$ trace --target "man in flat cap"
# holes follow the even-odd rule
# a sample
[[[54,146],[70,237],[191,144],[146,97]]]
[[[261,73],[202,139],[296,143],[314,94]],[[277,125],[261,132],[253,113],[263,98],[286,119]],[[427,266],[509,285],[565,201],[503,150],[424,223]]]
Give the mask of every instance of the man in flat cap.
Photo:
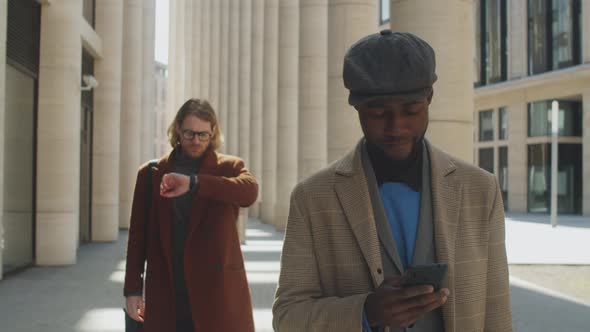
[[[435,80],[435,55],[431,46],[415,35],[385,30],[361,39],[350,48],[345,56],[343,71],[344,86],[350,91],[349,102],[357,111],[364,136],[350,153],[297,185],[293,191],[281,262],[281,271],[273,309],[273,327],[278,332],[323,331],[386,331],[453,332],[476,331],[512,331],[508,274],[505,245],[503,204],[496,178],[491,174],[451,156],[437,148],[425,139]],[[415,265],[428,266],[425,282],[410,283],[411,277],[405,271]],[[439,288],[435,278],[447,266]]]

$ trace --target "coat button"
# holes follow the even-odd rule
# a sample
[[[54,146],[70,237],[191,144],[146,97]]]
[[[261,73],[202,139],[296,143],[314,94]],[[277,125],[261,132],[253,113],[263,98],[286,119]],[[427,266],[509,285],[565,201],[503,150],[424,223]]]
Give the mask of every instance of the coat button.
[[[378,268],[377,271],[378,274],[382,274],[382,272],[381,268]]]

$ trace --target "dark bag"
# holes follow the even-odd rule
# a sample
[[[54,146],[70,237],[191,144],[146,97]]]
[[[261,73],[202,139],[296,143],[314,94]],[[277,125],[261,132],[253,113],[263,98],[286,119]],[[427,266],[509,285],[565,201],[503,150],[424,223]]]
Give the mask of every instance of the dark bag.
[[[146,190],[145,201],[144,200],[146,214],[144,230],[144,242],[147,248],[147,239],[149,218],[149,214],[151,209],[152,181],[152,168],[157,164],[157,160],[153,160],[149,162],[147,172],[146,187],[150,190]],[[125,316],[125,332],[144,332],[143,323],[135,320],[129,315],[126,309],[123,309]]]

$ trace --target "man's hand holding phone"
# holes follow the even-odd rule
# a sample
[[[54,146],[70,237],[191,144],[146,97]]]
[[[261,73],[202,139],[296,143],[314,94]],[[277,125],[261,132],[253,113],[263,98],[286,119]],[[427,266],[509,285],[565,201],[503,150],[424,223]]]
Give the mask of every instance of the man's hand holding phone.
[[[430,278],[423,275],[426,270],[431,279],[437,281],[436,285],[440,285],[446,271],[446,266],[444,266],[444,272],[432,274],[431,269],[420,269],[421,272],[414,272],[417,270],[408,269],[408,273],[401,277],[394,277],[388,278],[371,294],[367,298],[365,302],[365,312],[370,325],[374,327],[378,326],[382,327],[386,326],[393,327],[407,327],[413,324],[425,314],[439,307],[445,303],[450,293],[448,288],[443,288],[436,290],[432,283],[426,284],[415,284],[415,280],[422,280]]]

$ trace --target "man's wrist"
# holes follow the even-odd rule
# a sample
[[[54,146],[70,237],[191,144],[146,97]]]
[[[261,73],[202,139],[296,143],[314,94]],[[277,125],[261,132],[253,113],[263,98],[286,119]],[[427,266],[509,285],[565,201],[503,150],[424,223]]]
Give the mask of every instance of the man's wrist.
[[[194,190],[195,188],[198,180],[195,174],[191,174],[190,176],[189,174],[189,192],[195,191]]]

